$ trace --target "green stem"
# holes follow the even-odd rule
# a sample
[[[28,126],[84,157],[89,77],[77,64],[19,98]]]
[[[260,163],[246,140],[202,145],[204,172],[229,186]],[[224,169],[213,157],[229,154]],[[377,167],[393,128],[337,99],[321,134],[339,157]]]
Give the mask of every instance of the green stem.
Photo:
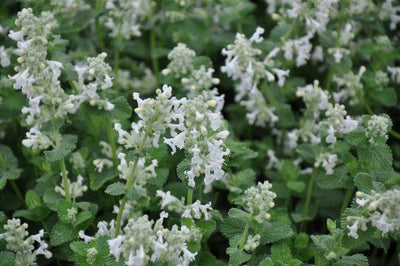
[[[9,180],[9,183],[14,192],[21,203],[21,204],[25,206],[25,202],[24,198],[15,181],[13,180]],[[0,154],[0,167],[2,171],[7,171],[7,166],[3,157],[1,153]]]
[[[64,187],[65,193],[65,199],[69,201],[71,201],[69,188],[68,181],[67,173],[65,163],[63,158],[61,161],[60,159],[60,166],[62,173],[62,179]]]
[[[119,234],[121,226],[122,219],[122,215],[128,198],[124,197],[121,202],[121,203],[117,217],[115,233],[115,237],[117,237]]]
[[[150,41],[151,57],[153,72],[155,77],[157,77],[159,72],[159,67],[158,60],[155,54],[156,44],[156,39],[154,31],[152,30],[150,33]]]
[[[282,40],[283,43],[287,41],[290,37],[293,31],[294,30],[297,23],[297,19],[293,21],[289,29],[284,36]]]
[[[239,20],[236,24],[237,32],[242,33],[243,32],[242,25],[240,21]]]
[[[315,180],[316,176],[316,170],[314,169],[310,180],[309,181],[306,194],[306,198],[304,207],[303,212],[303,218],[307,215],[309,207],[311,200],[312,193]],[[301,229],[304,230],[306,225],[306,221],[305,220],[302,222]]]
[[[390,133],[394,138],[395,136],[395,138],[400,140],[400,133],[396,132],[395,130],[391,130]]]
[[[120,48],[122,40],[120,33],[116,38],[116,42],[114,46],[114,65],[113,67],[115,80],[114,78],[114,86],[117,91],[119,88],[119,82],[118,84],[119,78],[119,70],[120,52]]]
[[[328,73],[326,84],[326,91],[330,92],[330,88],[332,80],[333,74],[333,69],[331,68]]]
[[[118,159],[116,151],[117,151],[115,140],[114,138],[112,125],[110,121],[108,120],[106,124],[107,131],[107,135],[111,150],[114,166],[117,166],[118,164]]]
[[[103,40],[102,33],[102,29],[99,20],[99,16],[97,16],[96,19],[95,23],[95,27],[97,39],[97,41],[101,51],[105,51],[105,46]],[[96,10],[100,10],[103,6],[103,0],[97,0],[96,2],[96,6],[95,8]]]
[[[187,193],[187,205],[188,205],[192,204],[193,194],[193,190],[192,188],[188,188]]]
[[[122,221],[122,216],[127,200],[126,196],[124,196],[121,202],[121,203],[117,217],[115,233],[116,238],[119,234],[120,230]],[[132,184],[133,186],[135,174],[138,162],[138,159],[136,159],[133,165],[130,173],[128,177],[127,181],[125,185],[125,189],[127,190],[131,189]],[[147,135],[144,135],[144,136],[140,143],[138,148],[137,153],[140,154],[142,150],[147,139]]]
[[[25,205],[25,201],[23,196],[16,183],[14,180],[9,180],[9,183],[14,192],[19,200],[22,204],[23,205]]]
[[[355,188],[356,187],[352,186],[347,190],[341,209],[341,213],[340,215],[341,217],[343,213],[347,207],[352,198],[353,193],[354,193]]]
[[[239,242],[239,250],[243,250],[245,244],[247,239],[248,231],[249,233],[250,224],[251,220],[249,219],[246,224],[245,228],[242,234],[241,238]]]

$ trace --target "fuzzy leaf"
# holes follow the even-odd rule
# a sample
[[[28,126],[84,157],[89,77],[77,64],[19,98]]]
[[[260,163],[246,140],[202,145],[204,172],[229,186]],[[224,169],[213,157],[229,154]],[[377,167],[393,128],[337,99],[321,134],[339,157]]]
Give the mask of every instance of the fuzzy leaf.
[[[78,232],[75,231],[72,226],[67,224],[58,223],[53,226],[53,227],[51,231],[50,238],[51,245],[56,246],[63,244],[72,240],[76,237]]]
[[[236,265],[241,265],[249,260],[250,260],[251,256],[252,255],[248,254],[245,252],[236,248],[233,248],[231,247],[227,249],[227,253],[229,254],[229,265],[238,266]]]
[[[60,144],[60,146],[53,149],[54,150],[46,151],[44,152],[47,160],[52,161],[58,161],[62,159],[68,155],[76,148],[76,144],[78,139],[77,136],[73,135],[63,135]]]
[[[113,196],[117,196],[121,195],[125,193],[125,185],[120,182],[116,182],[111,184],[110,184],[105,191],[105,193],[106,193]]]
[[[1,251],[0,254],[0,265],[7,266],[12,266],[16,265],[15,262],[15,257],[14,253],[7,251]]]

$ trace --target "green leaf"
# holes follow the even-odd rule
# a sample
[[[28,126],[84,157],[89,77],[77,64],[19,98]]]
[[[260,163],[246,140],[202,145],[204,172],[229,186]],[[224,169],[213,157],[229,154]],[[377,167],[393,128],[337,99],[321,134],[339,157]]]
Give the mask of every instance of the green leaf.
[[[177,167],[177,175],[180,180],[185,184],[187,185],[188,179],[186,174],[184,173],[189,170],[190,170],[191,164],[191,160],[187,158],[186,158],[180,162]]]
[[[334,173],[331,175],[326,175],[325,171],[321,170],[317,171],[317,176],[316,180],[319,187],[326,190],[330,189],[345,188],[349,185],[349,182],[351,182],[350,178],[348,175],[348,170],[343,165],[338,167],[334,168]]]
[[[355,255],[347,256],[346,256],[342,258],[332,265],[337,266],[367,266],[369,265],[367,257],[361,254],[353,254]]]
[[[389,146],[385,144],[378,144],[374,145],[371,145],[364,147],[358,149],[358,158],[368,164],[374,168],[389,169],[391,169],[393,160],[392,154],[391,150]]]
[[[63,197],[58,193],[54,191],[54,188],[47,188],[43,196],[43,200],[45,204],[49,209],[53,211],[57,211],[57,206],[59,201],[63,199]]]
[[[345,140],[352,146],[357,148],[362,147],[369,144],[368,140],[365,134],[365,130],[363,128],[359,128],[345,135]]]
[[[271,258],[267,257],[269,258],[264,259],[259,265],[260,266],[274,266],[274,264]]]
[[[117,172],[113,169],[107,169],[109,170],[105,170],[101,173],[100,173],[96,171],[91,173],[89,177],[90,179],[90,188],[93,190],[97,190],[102,187],[105,183],[113,179],[117,176]]]
[[[25,195],[25,202],[28,208],[29,209],[33,209],[40,206],[41,205],[41,201],[40,197],[36,192],[32,190],[28,190],[26,194]]]
[[[373,182],[375,179],[373,176],[367,173],[363,172],[359,173],[354,177],[354,183],[360,191],[368,193],[373,189]]]
[[[78,233],[77,231],[73,229],[72,225],[58,223],[56,224],[55,224],[51,230],[50,239],[50,241],[51,245],[56,246],[66,243],[76,238]]]
[[[115,106],[113,110],[111,111],[105,111],[107,116],[111,119],[114,120],[122,121],[126,119],[131,118],[130,117],[132,113],[132,109],[129,104],[126,98],[122,96],[116,98],[111,100],[111,103]]]
[[[285,244],[273,244],[271,248],[271,257],[275,265],[288,265],[293,266],[302,264],[302,262],[296,259],[293,259],[290,248]]]
[[[75,242],[71,242],[70,247],[75,253],[81,256],[86,257],[87,251],[88,247],[89,249],[89,244],[79,241],[73,241]]]
[[[64,200],[60,200],[57,205],[57,214],[59,221],[63,222],[68,223],[70,222],[70,218],[68,215],[68,210],[72,208],[73,206],[73,204],[69,201],[62,199]]]
[[[251,259],[251,255],[243,251],[236,248],[229,247],[227,250],[227,254],[229,254],[229,265],[234,265],[232,266],[241,265]]]
[[[110,194],[108,195],[116,196],[123,195],[125,192],[125,185],[123,183],[119,182],[115,182],[115,183],[109,185],[105,191],[105,193]]]
[[[271,222],[265,221],[260,225],[256,225],[255,228],[258,234],[260,234],[261,238],[260,243],[265,244],[267,244],[279,241],[286,238],[292,237],[294,233],[293,232],[292,228],[287,224],[281,222],[277,222],[275,221]]]
[[[220,228],[221,233],[228,238],[229,238],[242,233],[248,220],[250,216],[249,214],[241,210],[233,208],[233,209],[229,209],[228,216],[221,225]]]
[[[389,88],[386,88],[381,91],[374,91],[370,93],[371,98],[379,102],[385,106],[392,107],[390,106],[395,106],[397,102],[397,97],[395,89],[393,88],[387,87]]]
[[[149,181],[148,183],[157,187],[157,188],[161,188],[165,183],[166,182],[169,175],[169,169],[167,168],[156,168],[156,173],[158,175],[154,178],[149,179]]]
[[[317,148],[313,145],[306,143],[304,144],[299,145],[296,147],[296,151],[300,156],[302,158],[309,163],[313,163],[318,154]]]
[[[73,135],[63,135],[59,147],[55,147],[53,150],[44,152],[47,160],[52,161],[57,161],[61,160],[68,155],[76,148],[76,144],[78,139],[77,136]]]
[[[202,241],[204,241],[208,240],[208,239],[215,230],[216,228],[216,222],[212,220],[200,220],[196,222],[196,226],[200,229],[200,232],[202,236]]]
[[[12,266],[16,265],[15,261],[15,257],[14,253],[7,251],[1,251],[0,254],[0,265],[5,266]]]
[[[298,193],[302,193],[305,189],[305,187],[306,187],[304,182],[302,181],[292,181],[292,180],[287,182],[287,187],[292,191],[294,191]]]
[[[76,227],[80,226],[82,227],[84,223],[88,223],[90,221],[94,218],[91,212],[89,211],[81,211],[83,212],[79,212],[74,223],[75,228]]]
[[[22,171],[23,170],[18,168],[18,163],[17,159],[10,148],[6,146],[2,145],[0,145],[0,178],[3,179],[4,184],[5,186],[5,182],[8,178],[10,180],[14,180],[19,178]]]

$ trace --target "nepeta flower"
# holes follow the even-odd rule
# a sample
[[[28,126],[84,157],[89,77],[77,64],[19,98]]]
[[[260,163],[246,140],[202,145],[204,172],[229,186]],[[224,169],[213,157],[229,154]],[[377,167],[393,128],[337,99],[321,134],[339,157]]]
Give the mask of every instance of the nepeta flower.
[[[237,33],[234,44],[231,44],[222,50],[222,54],[226,56],[225,65],[220,69],[235,81],[239,80],[235,87],[236,91],[235,101],[246,107],[248,113],[247,118],[250,124],[254,124],[265,127],[266,123],[274,124],[279,118],[273,113],[274,109],[268,106],[264,97],[258,88],[259,81],[265,78],[270,82],[275,80],[275,75],[278,75],[278,82],[279,86],[283,86],[286,78],[289,74],[289,70],[281,70],[276,67],[273,59],[279,51],[279,48],[272,50],[264,59],[260,59],[262,51],[254,47],[254,44],[259,43],[264,39],[260,36],[265,32],[263,28],[258,27],[252,37],[248,39],[244,34]]]
[[[267,181],[262,182],[264,183],[259,182],[256,186],[252,186],[245,191],[244,194],[237,202],[240,205],[255,218],[257,222],[261,223],[265,220],[270,219],[271,215],[268,213],[269,209],[273,208],[275,205],[273,201],[277,195],[271,191],[272,185]]]
[[[391,122],[390,119],[385,116],[383,116],[373,115],[368,121],[366,127],[366,136],[369,140],[370,143],[375,143],[380,140],[387,141],[388,137],[387,133],[391,126]]]
[[[383,236],[390,232],[399,231],[400,229],[400,209],[398,208],[400,201],[400,189],[394,188],[380,193],[373,191],[369,194],[358,191],[356,194],[356,200],[357,206],[354,210],[361,210],[360,216],[348,216],[346,221],[350,222],[355,221],[353,225],[348,227],[350,236],[357,239],[358,237],[357,228],[361,228],[365,232],[367,229],[366,224],[370,222],[372,226],[381,231]]]
[[[319,154],[314,165],[314,167],[318,167],[322,166],[325,170],[326,171],[326,175],[332,175],[334,172],[334,170],[333,170],[337,163],[338,159],[337,160],[337,155],[332,153],[323,153]]]
[[[6,249],[11,251],[15,253],[15,261],[16,265],[36,265],[36,257],[39,255],[44,255],[48,259],[52,257],[52,253],[48,250],[48,244],[41,239],[44,235],[44,229],[40,230],[38,234],[34,235],[29,235],[29,233],[26,229],[28,228],[28,224],[24,223],[22,225],[20,219],[12,219],[8,220],[4,227],[5,232],[0,235],[0,239],[6,240]],[[36,242],[40,246],[35,248],[34,244]]]
[[[120,38],[129,39],[133,36],[141,36],[141,24],[145,19],[151,10],[151,1],[143,0],[105,0],[105,7],[107,11],[101,18],[104,24],[107,28],[111,30],[110,36]]]

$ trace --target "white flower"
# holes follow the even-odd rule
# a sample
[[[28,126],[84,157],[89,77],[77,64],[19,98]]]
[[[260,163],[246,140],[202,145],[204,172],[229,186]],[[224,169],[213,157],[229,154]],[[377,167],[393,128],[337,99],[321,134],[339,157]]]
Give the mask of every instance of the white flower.
[[[336,138],[334,134],[335,134],[336,130],[334,129],[332,125],[330,125],[328,131],[327,130],[328,136],[326,138],[326,142],[329,143],[334,143],[336,142]]]
[[[378,219],[380,220],[375,221],[376,228],[380,230],[382,232],[382,236],[389,232],[393,230],[393,225],[389,223],[385,214],[384,214]]]
[[[349,236],[353,238],[358,240],[359,236],[357,233],[359,221],[357,219],[352,226],[347,225],[347,229],[349,229],[348,237]]]
[[[120,235],[115,238],[111,239],[107,241],[110,249],[110,254],[112,254],[116,259],[116,261],[118,261],[121,253],[122,251],[122,243],[125,239],[125,237],[121,235]]]
[[[164,139],[164,143],[165,143],[170,146],[172,150],[172,154],[174,154],[176,152],[176,148],[181,149],[184,147],[186,137],[186,133],[187,132],[183,131],[174,137],[169,139],[165,138]]]
[[[24,36],[24,35],[23,31],[18,31],[16,32],[12,30],[11,29],[8,35],[9,37],[15,41],[22,41]]]

